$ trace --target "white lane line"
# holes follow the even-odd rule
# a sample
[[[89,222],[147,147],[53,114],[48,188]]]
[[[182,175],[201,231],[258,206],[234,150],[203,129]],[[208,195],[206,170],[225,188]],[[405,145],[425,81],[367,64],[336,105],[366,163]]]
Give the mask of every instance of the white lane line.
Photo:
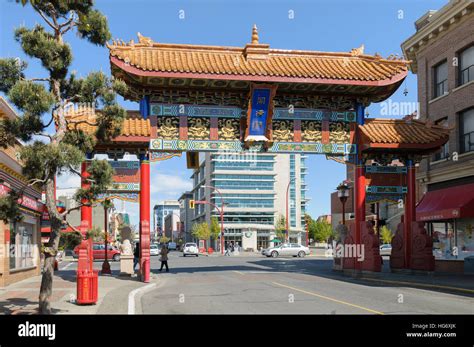
[[[66,266],[65,266],[60,269],[61,270],[67,269],[67,268],[73,264],[73,262],[68,263]]]
[[[138,288],[130,292],[128,298],[128,315],[135,314],[135,296],[138,294],[143,294],[156,286],[156,283],[152,283],[142,287]]]

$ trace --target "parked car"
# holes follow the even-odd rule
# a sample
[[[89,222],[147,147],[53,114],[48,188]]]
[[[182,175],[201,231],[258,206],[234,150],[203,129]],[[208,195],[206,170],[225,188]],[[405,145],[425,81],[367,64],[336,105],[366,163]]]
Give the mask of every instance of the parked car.
[[[94,243],[93,246],[93,260],[105,259],[105,251],[104,244],[102,243]],[[107,246],[107,259],[109,259],[115,261],[119,261],[120,259],[120,251],[114,247],[109,244]],[[79,254],[79,246],[76,246],[74,250],[74,258],[78,258]]]
[[[391,244],[384,244],[380,246],[380,255],[383,256],[390,256],[391,254],[392,248]]]
[[[160,254],[160,248],[158,244],[151,244],[150,247],[150,255],[152,256],[156,256]]]
[[[177,250],[177,244],[174,242],[169,242],[168,245],[168,250]]]
[[[199,251],[198,247],[196,243],[186,243],[183,247],[183,256],[185,257],[188,255],[195,255],[196,257],[199,255]]]
[[[310,251],[308,247],[293,243],[285,243],[280,245],[266,249],[264,253],[267,257],[273,257],[275,258],[279,256],[288,256],[299,257],[301,258],[305,256],[310,254]]]

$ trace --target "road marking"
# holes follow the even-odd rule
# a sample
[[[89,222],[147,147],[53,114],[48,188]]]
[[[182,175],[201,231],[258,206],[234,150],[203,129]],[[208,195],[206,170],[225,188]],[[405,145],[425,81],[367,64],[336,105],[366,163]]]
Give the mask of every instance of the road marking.
[[[241,275],[245,275],[243,274],[245,273],[235,270],[232,271]]]
[[[68,263],[66,266],[65,266],[60,269],[61,270],[67,269],[67,268],[73,264],[73,262]]]
[[[156,286],[156,283],[152,283],[150,284],[136,289],[130,292],[128,298],[128,315],[135,314],[135,296],[140,293],[140,294],[144,294],[146,292]]]
[[[339,300],[329,297],[325,296],[312,292],[307,291],[297,288],[289,286],[276,282],[272,282],[273,284],[293,290],[298,291],[304,293],[308,295],[314,296],[342,304],[361,309],[369,312],[381,315],[384,315],[384,313],[379,311],[374,310],[364,307]]]
[[[370,281],[386,283],[402,285],[415,286],[433,288],[445,289],[464,292],[474,294],[474,290],[469,289],[465,288],[446,286],[442,285],[430,284],[426,283],[414,282],[398,281],[368,278],[361,278],[361,280],[365,280]]]

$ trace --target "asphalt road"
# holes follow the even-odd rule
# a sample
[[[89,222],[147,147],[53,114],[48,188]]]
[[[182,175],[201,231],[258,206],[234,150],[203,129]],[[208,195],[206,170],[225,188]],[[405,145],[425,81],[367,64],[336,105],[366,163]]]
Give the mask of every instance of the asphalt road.
[[[158,257],[152,257],[151,270],[157,277],[157,287],[141,296],[141,313],[150,314],[322,314],[474,314],[474,298],[466,296],[443,293],[429,290],[390,285],[363,284],[350,278],[343,278],[334,274],[331,270],[332,260],[313,258],[269,258],[257,256],[241,257],[184,257],[178,252],[171,252],[169,259],[170,273],[158,273],[159,264]],[[118,263],[112,263],[112,269],[118,269]]]

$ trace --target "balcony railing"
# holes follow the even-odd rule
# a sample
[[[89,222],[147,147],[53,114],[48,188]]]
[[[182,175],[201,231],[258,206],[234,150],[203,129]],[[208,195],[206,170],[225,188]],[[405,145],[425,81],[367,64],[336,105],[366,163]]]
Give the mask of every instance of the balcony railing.
[[[460,71],[460,85],[462,85],[471,81],[474,80],[474,65],[470,65],[470,66]]]
[[[463,152],[467,152],[474,151],[474,131],[471,132],[467,133],[465,133],[462,137],[462,141],[463,139],[462,146],[462,150]]]

